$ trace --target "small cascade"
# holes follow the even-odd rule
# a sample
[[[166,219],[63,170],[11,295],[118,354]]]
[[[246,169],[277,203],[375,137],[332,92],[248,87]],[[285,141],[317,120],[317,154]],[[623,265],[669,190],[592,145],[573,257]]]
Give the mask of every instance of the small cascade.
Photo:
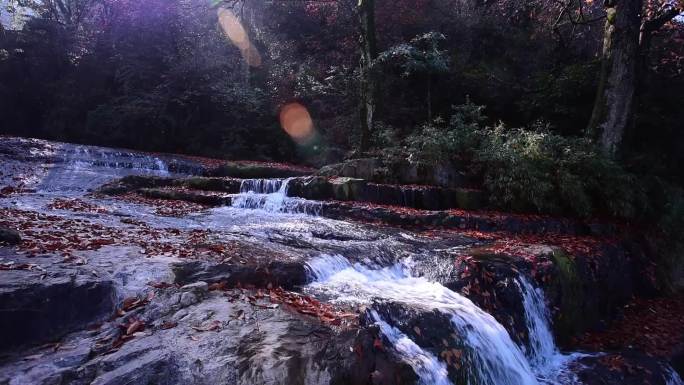
[[[532,365],[537,368],[542,368],[548,365],[549,358],[554,356],[558,353],[550,327],[550,315],[541,291],[533,287],[526,277],[521,276],[516,280],[522,296],[526,319],[527,328],[529,333],[529,348],[526,352],[529,359]]]
[[[62,144],[54,153],[52,157],[54,163],[50,163],[45,175],[36,187],[40,192],[76,192],[89,190],[105,183],[113,179],[131,175],[170,176],[169,167],[165,161],[157,157],[141,153],[120,151],[96,147]]]
[[[534,287],[525,276],[520,275],[516,280],[522,297],[529,338],[529,347],[525,349],[526,355],[534,372],[543,383],[579,384],[580,382],[573,373],[569,371],[567,367],[569,363],[585,355],[577,353],[567,355],[560,352],[556,346],[551,328],[550,313],[545,301],[542,290]]]
[[[291,178],[286,179],[249,179],[241,181],[240,194],[235,197],[232,202],[232,207],[244,209],[258,209],[270,212],[296,214],[302,214],[318,216],[322,207],[321,203],[287,196],[289,185]]]
[[[420,380],[420,385],[451,385],[445,363],[439,361],[435,355],[423,349],[399,330],[385,322],[376,311],[371,311],[371,317],[380,328],[381,333],[387,338],[394,348],[405,361],[414,369]]]
[[[667,373],[666,385],[684,385],[684,382],[677,372],[675,372],[672,368],[668,368]]]
[[[325,255],[308,262],[309,273],[317,279],[308,287],[314,293],[319,292],[331,298],[336,302],[370,304],[375,299],[379,298],[431,310],[436,309],[451,317],[454,332],[463,337],[472,357],[469,369],[470,377],[480,385],[535,385],[539,383],[522,350],[513,342],[505,329],[489,314],[483,311],[468,299],[438,283],[428,281],[424,278],[411,277],[405,266],[399,265],[377,269],[370,269],[359,264],[352,264],[343,257]],[[441,378],[440,367],[433,365],[428,355],[416,360],[415,341],[407,342],[391,328],[385,328],[387,339],[402,341],[402,346],[396,350],[419,374],[429,371],[433,378]]]

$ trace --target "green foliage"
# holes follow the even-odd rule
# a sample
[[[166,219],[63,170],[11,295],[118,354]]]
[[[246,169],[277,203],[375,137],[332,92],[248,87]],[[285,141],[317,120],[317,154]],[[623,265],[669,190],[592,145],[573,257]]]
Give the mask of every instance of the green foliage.
[[[409,159],[432,163],[457,162],[467,166],[474,177],[481,180],[489,195],[490,205],[501,209],[559,214],[571,214],[580,216],[607,215],[623,218],[633,218],[645,211],[646,193],[637,182],[636,177],[628,173],[618,164],[602,155],[598,149],[588,140],[583,138],[567,137],[552,133],[548,125],[537,123],[530,129],[508,128],[501,123],[491,128],[485,125],[484,107],[468,102],[463,105],[454,107],[454,114],[447,125],[441,119],[422,126],[405,139]]]
[[[447,52],[439,48],[440,44],[447,39],[443,34],[436,32],[430,32],[415,37],[407,45],[406,43],[397,45],[380,54],[376,60],[376,65],[395,66],[399,66],[403,71],[402,76],[407,77],[417,74],[429,74],[444,73],[448,71],[449,67],[449,63]]]
[[[646,202],[645,192],[638,184],[635,176],[628,173],[618,164],[602,155],[591,142],[583,138],[564,137],[550,132],[547,127],[537,125],[536,130],[508,129],[500,125],[488,132],[478,152],[477,160],[484,168],[484,185],[490,194],[491,203],[497,207],[525,211],[530,210],[546,213],[570,213],[583,217],[600,214],[623,218],[634,218],[644,211],[642,205]]]
[[[481,142],[484,132],[480,129],[486,118],[483,116],[484,107],[473,104],[468,98],[466,104],[453,107],[454,113],[447,125],[442,118],[438,118],[429,123],[423,124],[406,138],[406,145],[410,159],[434,163],[461,160],[470,160],[474,157]]]

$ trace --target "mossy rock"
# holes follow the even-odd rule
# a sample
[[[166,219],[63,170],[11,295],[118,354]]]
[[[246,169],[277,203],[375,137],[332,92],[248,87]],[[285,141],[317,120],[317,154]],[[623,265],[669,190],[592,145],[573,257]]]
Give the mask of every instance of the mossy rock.
[[[453,193],[453,197],[455,201],[456,207],[466,210],[477,210],[482,208],[484,203],[484,194],[481,190],[469,189],[455,189]]]
[[[108,195],[120,195],[143,188],[154,188],[167,187],[173,185],[176,179],[150,176],[131,175],[108,183],[100,187],[97,191],[100,193]]]
[[[240,189],[241,181],[236,179],[203,177],[193,177],[191,178],[183,179],[178,181],[177,185],[180,186],[198,190],[223,192],[230,193],[239,193]]]
[[[584,289],[581,279],[578,274],[576,264],[567,252],[559,248],[554,248],[551,255],[555,268],[557,274],[552,284],[558,292],[560,301],[559,306],[560,311],[556,315],[553,326],[556,332],[556,336],[562,344],[568,343],[573,336],[579,332],[585,330],[589,322],[593,317],[587,315],[584,304],[585,294]]]
[[[209,206],[222,206],[231,204],[231,198],[226,196],[214,195],[200,192],[190,191],[185,191],[162,189],[141,189],[137,192],[149,198],[158,199],[184,201]]]

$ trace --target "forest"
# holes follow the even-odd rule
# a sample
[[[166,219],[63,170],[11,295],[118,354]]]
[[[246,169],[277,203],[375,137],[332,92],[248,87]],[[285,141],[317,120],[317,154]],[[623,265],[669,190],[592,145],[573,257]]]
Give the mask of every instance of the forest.
[[[684,0],[0,0],[0,316],[0,385],[47,384],[399,384],[516,385],[681,384],[684,371],[684,59]]]

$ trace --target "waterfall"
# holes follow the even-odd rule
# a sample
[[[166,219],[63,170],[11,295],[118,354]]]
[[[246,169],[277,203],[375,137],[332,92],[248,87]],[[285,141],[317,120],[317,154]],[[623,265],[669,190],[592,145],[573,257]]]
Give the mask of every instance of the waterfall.
[[[63,144],[55,150],[53,161],[46,169],[46,173],[36,187],[40,192],[76,192],[89,190],[105,183],[113,179],[131,175],[143,175],[170,176],[169,167],[165,161],[157,157],[142,153],[119,151],[103,148],[67,144]]]
[[[352,264],[342,256],[322,256],[308,262],[309,273],[317,279],[307,287],[310,291],[322,293],[337,302],[370,304],[376,297],[421,308],[430,311],[434,309],[450,316],[455,333],[463,337],[471,355],[469,373],[475,383],[485,385],[535,385],[539,383],[522,350],[513,342],[505,329],[489,314],[480,309],[470,300],[438,283],[428,281],[424,278],[412,277],[405,266],[399,265],[376,269],[371,269],[359,264]],[[383,320],[379,320],[379,326],[389,340],[401,341],[401,346],[396,349],[398,354],[415,369],[423,382],[430,383],[430,378],[441,378],[440,373],[434,373],[441,367],[433,365],[429,355],[423,354],[412,345],[417,345],[414,341],[406,342],[407,336],[397,334],[394,329],[383,327]]]
[[[445,364],[439,361],[435,355],[423,349],[399,330],[385,322],[375,311],[371,311],[371,316],[376,323],[380,328],[381,333],[389,340],[393,347],[414,370],[419,377],[421,385],[450,385],[451,383],[448,378],[448,373]]]
[[[288,197],[288,192],[289,184],[292,178],[286,179],[247,179],[242,181],[239,194],[233,198],[232,207],[244,209],[258,209],[270,212],[278,213],[301,214],[316,216],[318,215],[322,206],[321,203],[293,197]]]
[[[562,354],[556,346],[551,328],[550,315],[542,290],[534,287],[525,276],[521,275],[516,280],[522,297],[529,338],[529,348],[526,348],[526,354],[533,370],[542,382],[549,383],[578,384],[580,382],[573,373],[568,370],[569,363],[585,355],[580,353]]]
[[[667,372],[666,385],[684,385],[684,382],[677,372],[675,372],[672,368],[668,368]]]

